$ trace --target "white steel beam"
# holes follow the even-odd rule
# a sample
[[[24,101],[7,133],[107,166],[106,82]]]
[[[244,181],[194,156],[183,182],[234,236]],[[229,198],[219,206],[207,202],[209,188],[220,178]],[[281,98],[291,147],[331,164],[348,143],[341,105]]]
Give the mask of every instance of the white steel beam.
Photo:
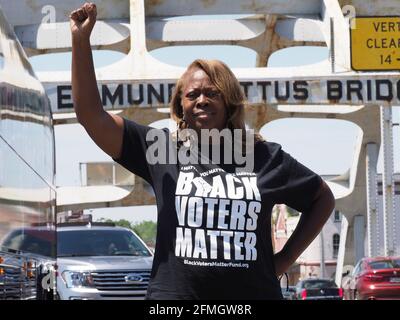
[[[345,258],[346,248],[346,244],[348,228],[348,221],[345,215],[343,213],[342,218],[340,236],[339,250],[338,252],[337,263],[336,267],[335,280],[336,284],[340,287],[341,285],[343,269]]]
[[[155,1],[146,1],[145,16],[162,17],[189,15],[238,14],[266,14],[289,15],[316,15],[320,14],[320,0],[243,0],[239,1],[225,0],[203,0],[199,1],[183,0],[159,0]],[[68,21],[69,13],[74,9],[82,5],[83,0],[71,0],[65,1],[61,0],[0,0],[0,5],[5,13],[9,22],[14,26],[44,23],[48,22],[47,17],[52,13],[51,6],[55,9],[56,17],[55,15],[56,22],[64,22]],[[366,15],[400,15],[400,8],[398,0],[380,0],[372,5],[370,1],[362,0],[341,0],[338,2],[342,5],[349,4],[355,6],[357,16]],[[117,19],[129,18],[129,0],[96,0],[95,2],[98,8],[98,20]],[[29,15],[29,21],[25,18]]]
[[[212,19],[190,20],[164,20],[157,18],[146,18],[146,42],[148,51],[171,45],[204,45],[211,44],[240,45],[258,51],[260,46],[268,47],[269,54],[280,48],[297,45],[325,45],[321,29],[322,23],[317,17],[282,17],[276,23],[275,32],[266,22],[265,15],[256,15],[238,19]],[[14,28],[20,42],[29,55],[67,51],[71,51],[71,39],[69,22],[56,22],[54,23],[22,25]],[[107,49],[128,53],[130,46],[130,25],[128,19],[114,19],[110,20],[99,20],[92,31],[91,44],[93,49]],[[258,38],[269,32],[278,36],[274,42],[266,42]]]
[[[0,0],[0,5],[6,16],[9,23],[14,26],[21,26],[33,24],[63,22],[69,22],[69,16],[72,10],[80,7],[85,2],[81,0],[40,0]],[[129,0],[96,0],[95,2],[98,9],[98,20],[117,19],[129,19]]]
[[[280,37],[284,38],[293,42],[306,42],[325,43],[325,39],[322,31],[323,23],[319,16],[297,16],[285,17],[279,17],[275,27],[275,31]]]
[[[317,16],[291,17],[281,17],[276,21],[275,30],[271,30],[271,27],[267,23],[265,15],[255,15],[237,19],[210,19],[176,20],[163,20],[159,18],[146,18],[146,27],[148,51],[158,48],[170,45],[193,45],[222,44],[239,45],[251,48],[257,51],[258,43],[261,39],[256,39],[268,32],[276,33],[278,40],[278,44],[274,46],[272,43],[264,43],[264,45],[275,49],[301,44],[302,45],[325,45],[325,40],[321,32],[322,23]],[[248,41],[253,39],[257,41]]]
[[[67,51],[71,51],[71,45],[70,22],[59,22],[51,24],[37,24],[15,27],[15,32],[24,49],[33,54]],[[129,50],[129,45],[128,40],[130,36],[130,30],[129,21],[127,20],[116,20],[98,21],[93,29],[91,37],[91,44],[93,49],[110,49],[127,53]]]
[[[378,146],[374,143],[368,143],[366,147],[366,172],[367,188],[366,192],[367,200],[367,254],[370,258],[377,255],[377,210],[378,212],[377,203],[377,198],[378,194],[377,187],[377,179],[376,181],[377,174]]]
[[[167,1],[159,0],[157,1],[146,1],[146,15],[155,16],[180,16],[196,14],[206,15],[215,14],[278,14],[282,15],[301,14],[315,14],[319,13],[320,0],[290,0],[286,1],[278,0],[243,0],[239,1],[223,0],[215,0],[211,1],[203,0],[199,1],[181,0],[171,0]]]
[[[341,0],[339,1],[347,4],[352,5],[356,8],[356,12],[355,12],[357,16],[396,16],[400,15],[400,7],[399,0],[368,0],[370,1],[362,0],[349,0],[345,1]]]
[[[365,248],[364,250],[365,244],[365,218],[364,214],[359,214],[354,216],[353,227],[354,250],[354,263],[356,263],[362,258],[365,256]]]
[[[147,38],[152,41],[171,42],[177,42],[181,43],[193,41],[193,42],[206,41],[237,41],[250,39],[258,36],[265,31],[265,22],[263,16],[258,15],[239,19],[204,19],[182,20],[162,20],[158,18],[147,18],[146,25]]]
[[[392,125],[392,107],[387,105],[380,107],[381,111],[381,133],[383,157],[383,170],[382,181],[383,203],[383,214],[384,222],[383,226],[384,234],[384,255],[389,256],[395,254],[395,247],[396,239],[394,213],[394,195],[393,172],[393,148]]]
[[[331,62],[338,71],[350,70],[350,41],[348,20],[344,18],[341,8],[337,0],[321,0],[321,15],[323,23],[323,28],[322,28],[325,40],[331,53]]]

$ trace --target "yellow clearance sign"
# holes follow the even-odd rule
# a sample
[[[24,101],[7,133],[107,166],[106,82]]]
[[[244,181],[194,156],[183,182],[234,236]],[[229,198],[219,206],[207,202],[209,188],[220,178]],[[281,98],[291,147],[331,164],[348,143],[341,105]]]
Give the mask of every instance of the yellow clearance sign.
[[[352,69],[358,71],[400,70],[400,17],[356,17],[354,28],[350,29],[351,41],[351,55]]]

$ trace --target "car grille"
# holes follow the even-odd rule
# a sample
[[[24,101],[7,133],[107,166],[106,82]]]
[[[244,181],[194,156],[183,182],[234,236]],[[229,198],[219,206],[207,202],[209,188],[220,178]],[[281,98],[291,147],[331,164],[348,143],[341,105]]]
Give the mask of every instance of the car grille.
[[[36,282],[35,278],[28,278],[23,275],[23,271],[19,268],[11,266],[3,266],[3,274],[0,278],[0,299],[29,299],[35,297],[36,293]]]
[[[117,271],[111,270],[113,271],[97,271],[91,273],[94,283],[95,287],[100,291],[128,291],[130,292],[123,295],[145,295],[150,277],[150,270],[121,270]],[[134,275],[134,280],[131,282],[129,282],[125,279],[130,275]]]

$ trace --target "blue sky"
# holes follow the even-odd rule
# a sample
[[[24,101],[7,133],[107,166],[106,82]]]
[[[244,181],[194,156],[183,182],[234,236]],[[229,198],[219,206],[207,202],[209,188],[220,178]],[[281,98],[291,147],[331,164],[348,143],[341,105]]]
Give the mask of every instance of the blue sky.
[[[355,137],[356,127],[350,122],[334,120],[298,119],[286,119],[273,122],[267,125],[261,132],[267,140],[280,143],[286,151],[310,168],[320,174],[339,174],[344,172],[350,165],[355,145]],[[57,185],[80,185],[79,162],[98,161],[111,161],[111,159],[94,144],[81,126],[77,124],[56,126]],[[252,50],[240,47],[224,46],[188,46],[184,47],[159,49],[152,52],[153,56],[167,63],[185,66],[198,57],[223,60],[231,67],[251,67],[255,65],[255,54]],[[326,58],[328,53],[326,48],[318,47],[296,47],[282,50],[272,55],[269,61],[269,67],[288,67],[313,63]],[[37,56],[30,59],[35,71],[70,70],[71,55],[65,53]],[[112,210],[114,219],[123,218],[133,221],[138,221],[149,218],[154,221],[155,215],[155,208],[142,208],[122,208],[117,210],[113,209],[94,210],[95,217],[107,217]],[[100,67],[114,62],[121,58],[123,54],[107,51],[95,51],[94,56],[95,67]],[[394,140],[395,170],[400,173],[400,161],[398,161],[400,154],[400,129],[398,125],[394,130]],[[393,113],[395,122],[400,122],[400,114],[397,106]],[[381,167],[381,160],[378,164],[378,172]]]

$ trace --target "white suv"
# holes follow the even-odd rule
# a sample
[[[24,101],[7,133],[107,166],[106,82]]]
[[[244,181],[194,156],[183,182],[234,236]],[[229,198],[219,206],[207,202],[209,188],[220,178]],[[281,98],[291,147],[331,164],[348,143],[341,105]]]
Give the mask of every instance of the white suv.
[[[108,299],[144,299],[149,281],[153,259],[153,254],[141,239],[132,230],[102,223],[92,223],[86,224],[78,223],[68,223],[57,226],[57,289],[58,297],[63,300]]]

